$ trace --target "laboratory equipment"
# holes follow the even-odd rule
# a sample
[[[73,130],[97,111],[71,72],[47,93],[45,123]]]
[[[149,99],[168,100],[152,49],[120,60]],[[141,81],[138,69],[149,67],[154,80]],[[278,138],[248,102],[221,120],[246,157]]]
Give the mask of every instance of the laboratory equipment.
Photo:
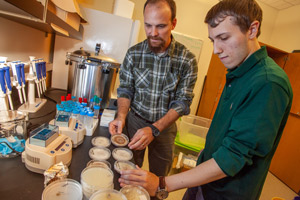
[[[42,194],[42,200],[64,200],[62,199],[69,200],[82,200],[83,196],[82,188],[80,184],[80,183],[75,180],[71,179],[61,179],[63,180],[58,180],[48,185],[44,190]]]
[[[9,67],[5,65],[4,65],[3,69],[5,70],[5,77],[6,85],[8,90],[7,91],[8,98],[11,110],[15,110],[14,109],[11,96],[12,90],[11,82],[10,73],[10,67]]]
[[[60,134],[65,135],[71,138],[72,143],[74,148],[78,147],[83,141],[86,134],[86,130],[84,126],[80,121],[73,118],[68,118],[68,122],[65,124],[60,123],[57,125],[57,121],[60,115],[59,114],[56,118],[56,120],[52,120],[48,123],[50,124],[54,124],[56,125],[59,127],[59,132]]]
[[[127,200],[150,200],[150,196],[149,194],[143,187],[139,186],[129,185],[125,185],[127,186],[122,187],[120,191],[122,193],[126,196]]]
[[[66,64],[69,65],[68,91],[72,92],[73,96],[85,98],[89,101],[96,95],[102,98],[101,107],[106,108],[109,104],[110,97],[114,87],[118,70],[120,65],[117,61],[111,58],[101,55],[96,56],[95,53],[91,53],[87,51],[81,50],[73,51],[73,53],[68,52],[66,58],[67,56]],[[70,63],[74,63],[74,66]]]
[[[10,63],[11,65],[12,70],[14,79],[13,83],[16,87],[18,91],[19,99],[21,104],[23,104],[22,85],[22,81],[21,68],[21,64],[20,66],[21,62],[19,61],[15,61]]]
[[[8,158],[15,157],[19,155],[24,151],[25,145],[25,140],[27,137],[27,133],[26,114],[19,111],[0,111],[0,158]]]
[[[30,55],[30,60],[29,73],[27,77],[28,83],[28,101],[21,105],[18,109],[18,110],[26,112],[33,113],[37,112],[47,101],[46,99],[40,98],[41,97],[41,88],[39,85],[38,77],[37,77],[39,73],[38,73],[40,68],[39,65],[39,60],[36,60],[35,57],[31,56]],[[35,83],[37,87],[38,96],[39,98],[35,98]],[[24,76],[25,78],[25,73]]]
[[[111,142],[107,137],[101,136],[97,136],[99,137],[94,137],[91,142],[93,146],[100,147],[109,147],[111,143]]]
[[[33,172],[42,173],[50,167],[56,163],[61,162],[67,166],[71,163],[72,155],[72,143],[71,138],[67,136],[62,134],[58,134],[56,138],[44,147],[30,143],[30,138],[26,140],[25,150],[22,154],[22,162],[24,162],[27,169]],[[51,135],[53,131],[54,132],[58,132],[58,127],[53,125],[48,124],[44,124],[39,127],[30,133],[31,137],[40,134],[40,140],[47,140],[47,135]]]
[[[118,161],[128,161],[132,159],[133,158],[133,154],[131,150],[126,148],[115,148],[112,153],[114,159]]]
[[[101,200],[99,199],[104,200],[127,200],[126,196],[122,193],[119,191],[112,189],[108,189],[106,190],[100,190],[94,193],[90,198],[90,200]],[[147,200],[146,198],[145,200]]]
[[[114,169],[119,173],[121,173],[121,171],[126,170],[132,169],[136,169],[136,168],[135,164],[129,161],[115,161],[114,165]]]
[[[81,173],[80,181],[83,189],[84,196],[88,199],[90,198],[92,194],[99,190],[109,189],[113,189],[114,187],[113,179],[114,175],[112,171],[110,169],[97,166],[89,166],[84,169]]]
[[[122,147],[126,146],[129,142],[129,138],[124,134],[115,134],[111,137],[111,141],[113,144],[114,145],[118,147]]]
[[[109,159],[111,155],[111,151],[107,148],[103,147],[92,147],[89,151],[89,155],[92,160],[96,160],[101,161]]]

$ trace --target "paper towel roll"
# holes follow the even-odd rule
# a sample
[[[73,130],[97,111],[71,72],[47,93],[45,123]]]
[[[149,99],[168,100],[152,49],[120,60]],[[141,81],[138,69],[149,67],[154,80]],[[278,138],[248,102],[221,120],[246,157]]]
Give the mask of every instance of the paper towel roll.
[[[114,9],[114,10],[113,14],[124,17],[128,18],[132,18],[132,16],[134,8],[134,3],[128,0],[115,0]]]

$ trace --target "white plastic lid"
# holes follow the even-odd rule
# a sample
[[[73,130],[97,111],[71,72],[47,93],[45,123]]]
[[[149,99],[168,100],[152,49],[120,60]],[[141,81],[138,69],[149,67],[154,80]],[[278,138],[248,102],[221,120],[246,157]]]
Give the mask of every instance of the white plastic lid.
[[[119,147],[123,147],[127,145],[129,141],[128,137],[124,134],[116,134],[111,137],[111,141],[114,145]]]
[[[134,169],[136,168],[135,164],[129,161],[115,161],[114,165],[114,169],[119,173],[124,170]]]
[[[64,179],[62,180],[58,180],[48,185],[44,190],[42,194],[42,200],[71,200],[69,199],[76,200],[81,200],[83,197],[82,188],[80,184],[76,181],[72,179]]]
[[[98,147],[109,147],[111,143],[111,142],[108,138],[101,136],[97,136],[99,137],[94,137],[91,142],[92,142],[92,145]]]
[[[127,185],[122,188],[121,188],[120,192],[121,192],[126,196],[127,200],[150,200],[150,198],[149,194],[143,187],[130,185]]]
[[[120,161],[128,161],[132,159],[133,155],[132,151],[126,148],[115,148],[112,153],[113,156],[115,160]]]
[[[111,155],[111,153],[109,149],[104,147],[92,147],[89,151],[89,155],[91,159],[100,161],[107,160]]]
[[[127,199],[124,194],[119,191],[112,189],[108,189],[110,190],[100,190],[94,193],[90,198],[90,200],[127,200]]]
[[[103,160],[105,161],[90,160],[87,164],[87,167],[91,166],[95,166],[99,167],[108,168],[110,169],[111,168],[111,164],[107,161]]]

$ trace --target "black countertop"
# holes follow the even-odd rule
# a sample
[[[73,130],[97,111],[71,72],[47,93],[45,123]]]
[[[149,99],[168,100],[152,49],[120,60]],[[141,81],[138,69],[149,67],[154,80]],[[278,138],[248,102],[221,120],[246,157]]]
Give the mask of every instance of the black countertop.
[[[13,158],[0,159],[0,199],[7,200],[36,200],[41,199],[44,188],[44,175],[32,172],[27,169],[21,159],[21,155],[17,157]],[[89,156],[89,150],[92,146],[91,141],[92,138],[98,136],[104,136],[110,138],[110,135],[107,127],[101,127],[98,125],[93,135],[94,136],[85,136],[83,143],[76,148],[73,148],[72,155],[72,160],[69,166],[69,173],[68,178],[76,180],[80,183],[80,175],[82,171],[86,166],[87,163],[91,160]],[[66,91],[56,90],[51,90],[46,93],[45,97],[49,97],[53,100],[48,100],[47,102],[37,113],[28,115],[30,124],[28,128],[32,128],[33,129],[39,125],[50,121],[55,115],[55,101],[59,101],[61,95],[65,95]],[[119,174],[113,169],[113,165],[115,161],[112,155],[108,160],[112,166],[112,170],[114,173],[114,189],[119,190],[120,186],[118,182]],[[112,151],[115,147],[111,144],[108,148]]]

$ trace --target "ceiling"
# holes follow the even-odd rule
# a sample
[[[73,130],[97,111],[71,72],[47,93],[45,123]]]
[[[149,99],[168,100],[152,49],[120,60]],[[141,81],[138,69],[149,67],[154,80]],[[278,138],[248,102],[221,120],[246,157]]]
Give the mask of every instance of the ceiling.
[[[258,1],[263,3],[278,10],[281,10],[289,8],[293,6],[300,5],[300,0],[258,0]]]

